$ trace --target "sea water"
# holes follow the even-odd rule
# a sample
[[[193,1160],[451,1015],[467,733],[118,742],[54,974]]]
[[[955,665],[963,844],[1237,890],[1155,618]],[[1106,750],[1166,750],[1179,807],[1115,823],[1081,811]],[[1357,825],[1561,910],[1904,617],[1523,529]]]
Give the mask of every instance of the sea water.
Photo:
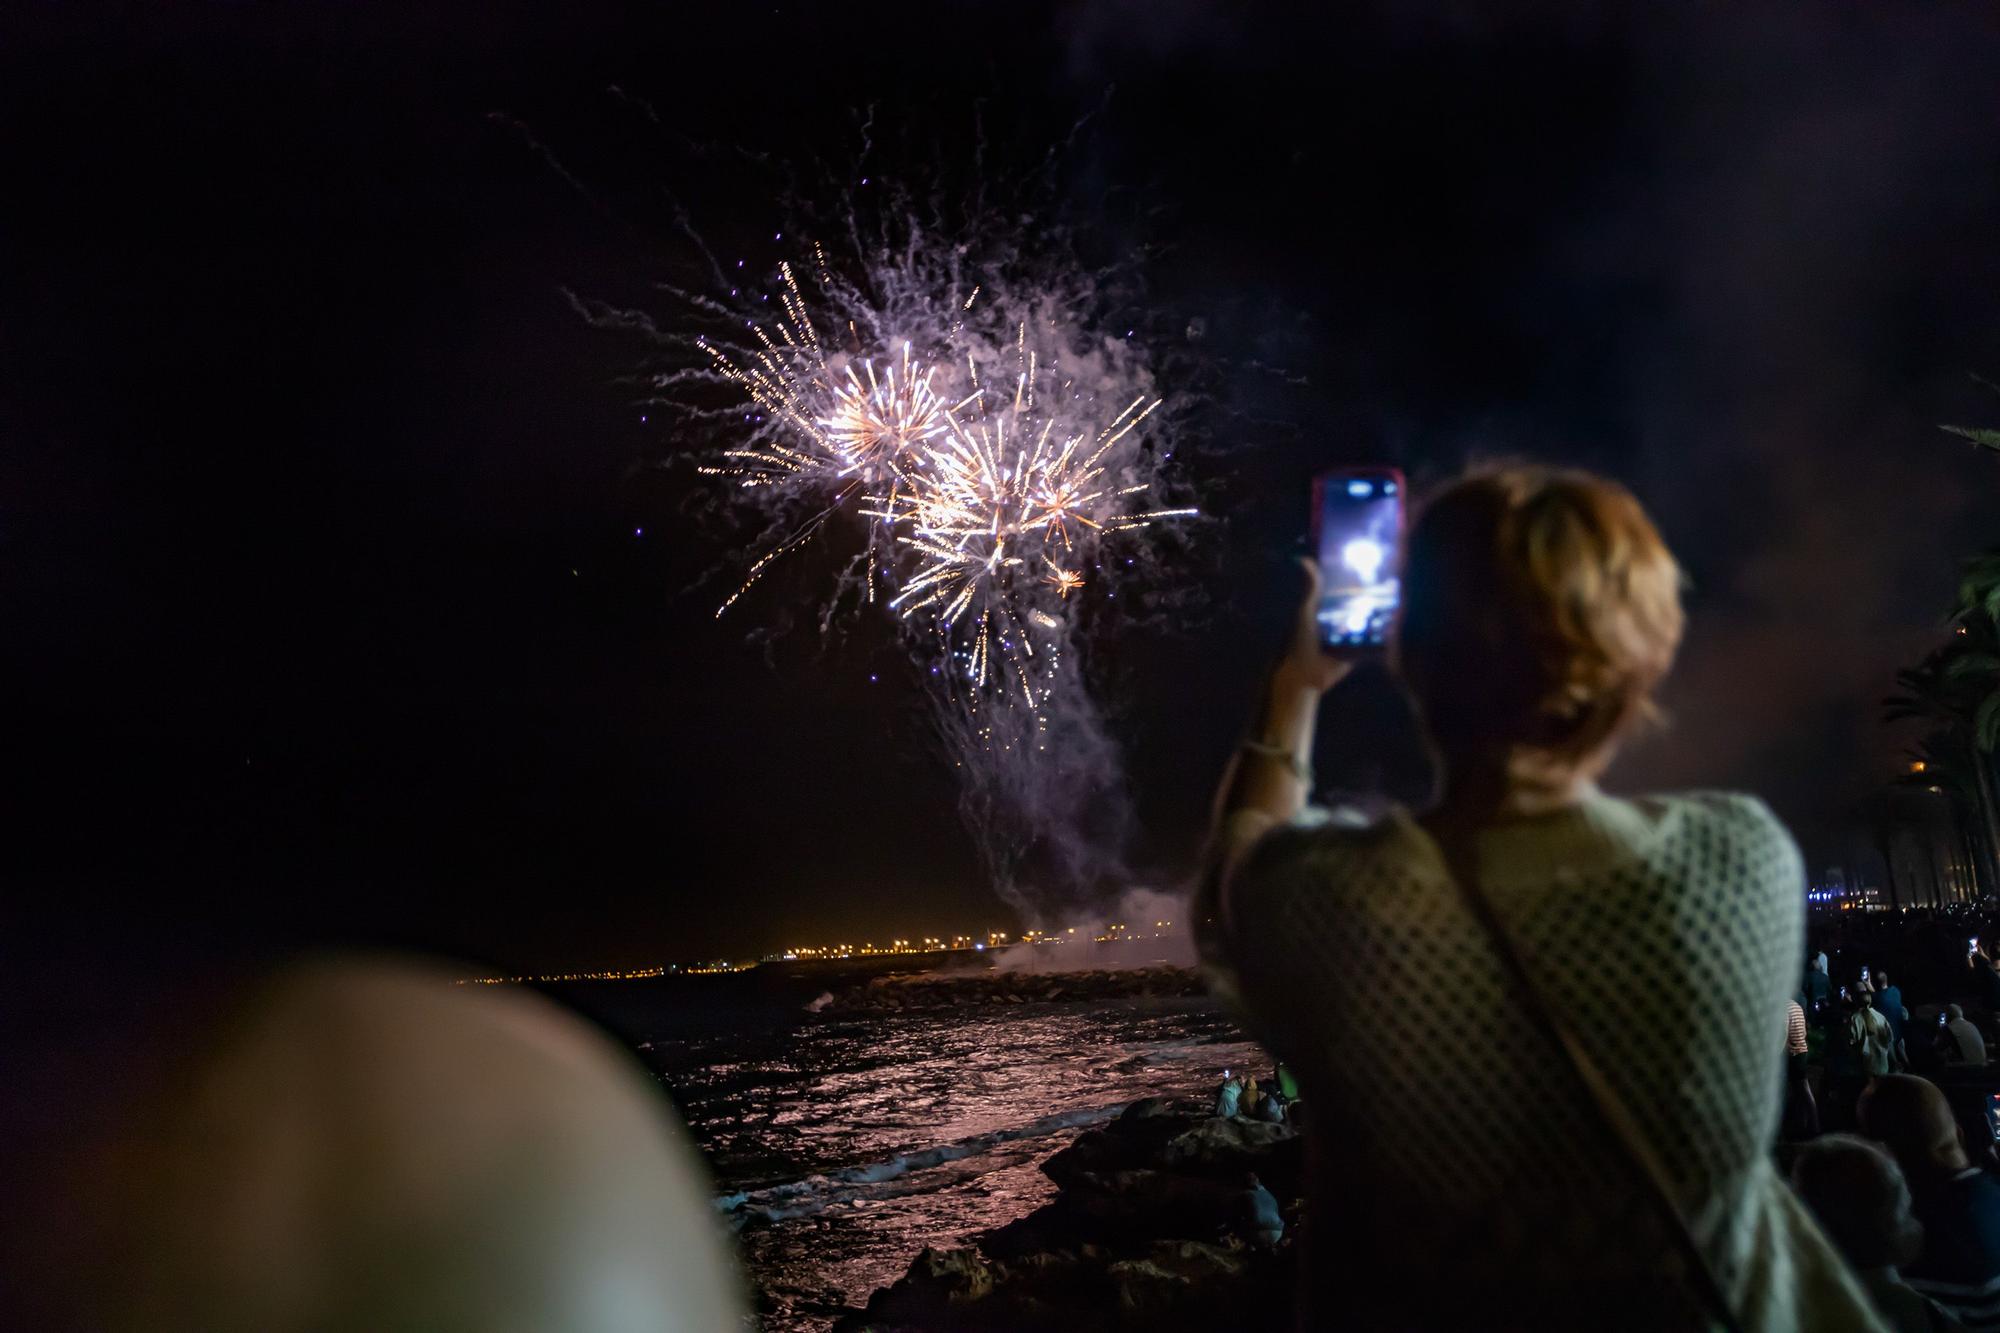
[[[808,1012],[812,988],[784,977],[670,979],[669,984],[617,983],[562,994],[624,1039],[665,1085],[708,1164],[720,1217],[733,1230],[767,1330],[823,1329],[843,1306],[864,1304],[870,1292],[897,1279],[924,1246],[958,1246],[1049,1201],[1055,1188],[1037,1168],[1047,1156],[1139,1096],[1206,1093],[1229,1067],[1261,1072],[1268,1061],[1208,999],[1132,999],[987,1005],[845,1018]]]

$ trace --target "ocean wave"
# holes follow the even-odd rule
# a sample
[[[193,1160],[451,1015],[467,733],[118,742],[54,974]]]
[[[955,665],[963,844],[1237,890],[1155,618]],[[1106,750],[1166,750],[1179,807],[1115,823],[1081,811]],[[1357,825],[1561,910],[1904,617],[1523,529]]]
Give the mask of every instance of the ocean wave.
[[[1017,1126],[1008,1127],[772,1186],[722,1195],[713,1200],[715,1207],[739,1227],[753,1221],[779,1222],[815,1214],[834,1205],[877,1194],[875,1187],[898,1181],[905,1176],[981,1155],[1010,1144],[1103,1123],[1114,1117],[1125,1103],[1113,1102],[1046,1115]]]

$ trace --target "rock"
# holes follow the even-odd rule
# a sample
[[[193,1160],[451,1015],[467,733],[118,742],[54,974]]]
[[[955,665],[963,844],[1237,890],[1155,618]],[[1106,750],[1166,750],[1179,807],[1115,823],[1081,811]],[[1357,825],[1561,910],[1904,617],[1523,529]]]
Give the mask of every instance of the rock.
[[[1241,1250],[1233,1247],[1182,1240],[1157,1242],[1145,1257],[1114,1262],[1107,1270],[1121,1314],[1154,1327],[1188,1328],[1206,1312],[1237,1309],[1242,1301],[1236,1290],[1251,1265]]]
[[[1254,1169],[1255,1164],[1269,1156],[1275,1145],[1290,1141],[1297,1135],[1285,1124],[1236,1118],[1208,1117],[1180,1134],[1164,1145],[1162,1160],[1171,1166],[1201,1168],[1211,1167],[1228,1170]]]
[[[981,1237],[978,1250],[925,1249],[904,1277],[834,1324],[839,1333],[939,1333],[1061,1328],[1067,1333],[1206,1333],[1221,1324],[1283,1329],[1291,1325],[1292,1251],[1282,1238],[1303,1207],[1303,1141],[1288,1125],[1210,1117],[1199,1100],[1152,1097],[1132,1102],[1103,1127],[1086,1131],[1041,1165],[1060,1190],[1053,1202]],[[1019,1003],[1039,995],[1032,984],[999,977],[985,993],[996,1002]]]
[[[994,1285],[994,1275],[991,1267],[975,1250],[963,1248],[944,1250],[927,1247],[914,1263],[906,1279],[941,1290],[953,1304],[979,1300],[990,1294]]]
[[[1142,1168],[1102,1173],[1084,1173],[1063,1189],[1053,1206],[1074,1231],[1100,1235],[1124,1242],[1162,1238],[1217,1239],[1228,1235],[1274,1242],[1282,1228],[1275,1199],[1251,1173],[1227,1180]]]
[[[921,1329],[954,1327],[964,1323],[968,1310],[991,1295],[995,1285],[995,1269],[974,1250],[924,1248],[905,1275],[890,1287],[873,1292],[863,1313],[843,1318],[834,1325],[837,1330],[849,1331],[909,1328]]]

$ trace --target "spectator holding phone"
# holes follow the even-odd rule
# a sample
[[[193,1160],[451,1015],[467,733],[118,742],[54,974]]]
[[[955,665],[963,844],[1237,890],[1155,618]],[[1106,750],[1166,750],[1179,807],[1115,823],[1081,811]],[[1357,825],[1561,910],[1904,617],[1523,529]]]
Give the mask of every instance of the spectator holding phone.
[[[1720,1323],[1750,1329],[1882,1327],[1858,1282],[1773,1168],[1768,1150],[1780,1113],[1786,1003],[1803,966],[1803,865],[1789,834],[1755,797],[1712,792],[1616,800],[1595,785],[1623,739],[1644,719],[1681,638],[1680,571],[1643,510],[1625,489],[1589,474],[1515,465],[1476,472],[1438,493],[1410,529],[1389,664],[1412,695],[1441,767],[1440,799],[1426,814],[1312,810],[1308,805],[1316,707],[1354,663],[1320,648],[1316,568],[1256,726],[1222,780],[1211,862],[1196,915],[1206,958],[1318,1107],[1308,1126],[1313,1218],[1302,1327],[1687,1329]]]
[[[1983,1067],[1987,1062],[1986,1042],[1978,1027],[1966,1018],[1961,1006],[1955,1003],[1946,1006],[1944,1029],[1939,1038],[1938,1045],[1948,1064],[1955,1066]]]
[[[1864,988],[1856,988],[1849,1001],[1848,1034],[1854,1049],[1861,1074],[1868,1079],[1879,1078],[1891,1072],[1894,1037],[1893,1030],[1887,1019],[1874,1008],[1872,992]]]
[[[1815,1018],[1822,1017],[1831,1002],[1832,994],[1831,981],[1825,952],[1818,952],[1812,959],[1806,974],[1806,994],[1808,1006]]]
[[[1980,941],[1968,957],[1973,982],[1972,993],[1977,1003],[1991,1013],[2000,1014],[2000,976],[1984,942]]]
[[[1895,1068],[1900,1071],[1909,1068],[1906,1041],[1906,1026],[1910,1017],[1899,987],[1892,983],[1887,973],[1877,968],[1874,979],[1877,987],[1874,1003],[1875,1007],[1890,1024],[1893,1036],[1893,1055]]]

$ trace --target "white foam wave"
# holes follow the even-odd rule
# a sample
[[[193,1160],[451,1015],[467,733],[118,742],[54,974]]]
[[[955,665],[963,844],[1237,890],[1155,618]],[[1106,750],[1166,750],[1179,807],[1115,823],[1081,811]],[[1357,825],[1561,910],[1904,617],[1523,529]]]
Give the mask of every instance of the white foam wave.
[[[1115,1116],[1126,1103],[1114,1103],[1068,1110],[1009,1127],[942,1144],[898,1154],[876,1162],[859,1164],[756,1190],[740,1191],[717,1197],[713,1205],[739,1226],[754,1219],[775,1222],[816,1214],[831,1206],[882,1193],[877,1188],[914,1173],[985,1154],[1005,1145],[1106,1122]]]

